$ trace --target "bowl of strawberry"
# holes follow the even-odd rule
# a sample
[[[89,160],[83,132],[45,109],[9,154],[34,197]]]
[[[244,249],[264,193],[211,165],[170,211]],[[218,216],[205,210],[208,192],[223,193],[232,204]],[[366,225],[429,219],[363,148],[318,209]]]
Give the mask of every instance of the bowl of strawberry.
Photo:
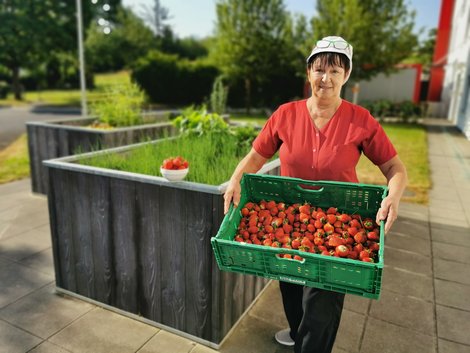
[[[187,160],[180,156],[175,157],[171,157],[164,160],[160,168],[160,171],[163,177],[170,181],[181,181],[185,178],[189,171],[189,164]]]

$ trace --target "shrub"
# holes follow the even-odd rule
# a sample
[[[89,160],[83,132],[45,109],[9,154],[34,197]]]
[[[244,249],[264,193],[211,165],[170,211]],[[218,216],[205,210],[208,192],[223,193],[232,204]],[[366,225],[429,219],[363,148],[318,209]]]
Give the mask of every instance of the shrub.
[[[198,104],[202,103],[210,94],[213,82],[219,73],[216,67],[202,60],[198,60],[190,61],[186,59],[181,59],[176,55],[165,54],[155,50],[149,52],[146,56],[142,57],[135,62],[132,67],[132,77],[144,90],[152,102],[171,104],[189,104],[193,103]]]
[[[373,101],[365,101],[361,102],[361,106],[369,110],[372,115],[378,120],[389,117],[399,118],[403,121],[410,121],[422,115],[422,110],[421,106],[410,101],[394,102],[384,99]]]
[[[145,95],[136,84],[127,84],[123,85],[117,85],[106,88],[104,98],[96,101],[91,107],[92,114],[97,116],[100,122],[115,127],[129,126],[142,124],[141,107],[145,100]]]

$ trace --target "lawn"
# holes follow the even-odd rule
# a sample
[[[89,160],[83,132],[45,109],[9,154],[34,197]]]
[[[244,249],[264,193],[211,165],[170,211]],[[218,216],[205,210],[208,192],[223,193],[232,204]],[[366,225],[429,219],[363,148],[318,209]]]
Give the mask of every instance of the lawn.
[[[0,184],[5,183],[24,178],[29,176],[29,161],[26,134],[23,134],[16,140],[6,148],[0,151]]]
[[[11,92],[6,99],[0,100],[0,106],[19,106],[33,104],[43,104],[59,106],[80,106],[81,102],[81,92],[78,88],[71,90],[49,90],[25,92],[23,96],[23,101],[15,101]],[[110,86],[118,84],[130,83],[130,75],[128,71],[122,71],[120,72],[112,73],[96,74],[94,79],[95,83],[95,87],[92,89],[87,89],[87,101],[92,102],[102,97],[105,89]]]

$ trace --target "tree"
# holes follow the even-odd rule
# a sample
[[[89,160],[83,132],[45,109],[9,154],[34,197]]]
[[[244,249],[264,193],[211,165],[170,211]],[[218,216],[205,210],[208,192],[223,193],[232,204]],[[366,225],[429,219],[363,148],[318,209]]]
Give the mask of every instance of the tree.
[[[147,5],[143,5],[142,16],[146,22],[150,25],[150,27],[156,36],[159,37],[163,36],[164,30],[167,26],[163,23],[169,19],[170,19],[169,12],[168,8],[161,5],[160,0],[154,0],[154,3],[152,7]]]
[[[285,9],[282,0],[221,0],[216,5],[217,21],[214,47],[211,56],[226,75],[232,79],[244,79],[245,93],[245,104],[248,111],[251,106],[251,91],[254,83],[263,83],[275,72],[284,70],[293,60],[286,60],[286,54],[293,50],[293,44],[287,40],[286,31],[289,14]]]
[[[111,33],[105,34],[96,23],[91,24],[87,33],[87,37],[85,45],[87,57],[87,63],[95,70],[99,72],[108,71],[119,70],[130,65],[134,60],[141,56],[145,55],[148,51],[157,45],[152,32],[143,22],[143,21],[128,8],[120,8],[117,13]]]
[[[63,51],[76,53],[77,47],[77,27],[75,2],[68,0],[46,0],[40,1],[2,0],[0,4],[0,64],[8,68],[11,73],[12,81],[12,89],[17,100],[22,99],[19,77],[20,68],[33,68],[43,63],[51,52]],[[86,0],[83,7],[84,27],[89,24],[101,9]],[[120,4],[120,0],[107,0],[110,6],[109,17],[112,18],[115,8]]]
[[[427,38],[417,46],[412,54],[408,59],[403,62],[408,63],[418,63],[422,64],[423,68],[423,72],[429,73],[431,68],[436,40],[437,30],[434,28],[429,30]]]
[[[413,32],[415,12],[408,10],[403,0],[317,0],[317,15],[312,18],[312,26],[316,40],[331,34],[341,36],[353,45],[354,51],[354,67],[350,78],[352,82],[371,78],[379,73],[387,73],[394,70],[394,66],[409,56],[417,45],[417,37]]]

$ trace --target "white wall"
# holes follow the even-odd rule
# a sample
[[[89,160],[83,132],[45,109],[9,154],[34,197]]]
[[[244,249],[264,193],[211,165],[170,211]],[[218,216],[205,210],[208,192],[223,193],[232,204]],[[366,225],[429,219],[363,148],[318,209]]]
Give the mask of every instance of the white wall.
[[[360,81],[360,88],[358,101],[386,99],[394,102],[411,101],[413,100],[416,79],[417,71],[415,68],[402,68],[388,76],[384,74],[379,74],[369,81]],[[352,81],[345,90],[344,98],[349,101],[352,101],[353,97],[352,89]]]
[[[441,99],[443,105],[448,107],[447,114],[447,119],[456,124],[459,129],[470,139],[470,44],[470,2],[463,0],[456,0],[454,4],[454,9],[447,60],[443,85],[443,93]]]

